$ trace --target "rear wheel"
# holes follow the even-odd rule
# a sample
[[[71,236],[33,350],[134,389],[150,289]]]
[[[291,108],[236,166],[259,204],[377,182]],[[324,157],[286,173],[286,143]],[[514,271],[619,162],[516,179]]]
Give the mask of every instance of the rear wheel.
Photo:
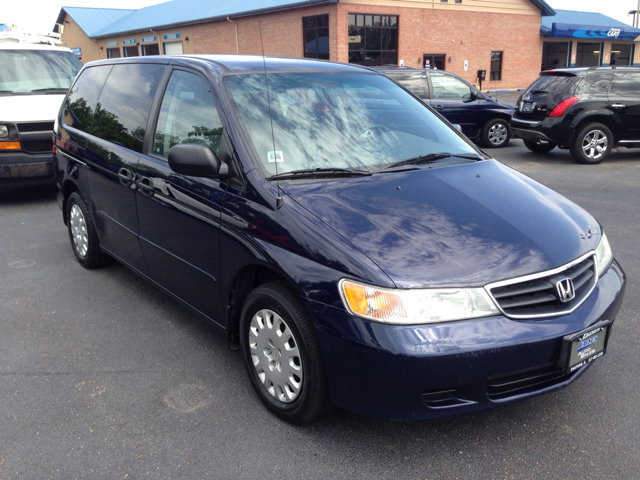
[[[109,257],[100,250],[98,237],[87,207],[82,197],[78,192],[74,192],[69,197],[67,204],[68,233],[74,253],[79,263],[86,268],[95,268],[103,265],[109,261]]]
[[[526,148],[535,153],[547,153],[554,149],[558,145],[553,142],[547,142],[537,141],[537,142],[526,140],[522,140]]]
[[[269,410],[287,422],[301,424],[313,422],[330,408],[328,385],[325,369],[315,328],[309,315],[297,297],[282,283],[270,283],[254,289],[248,296],[243,306],[240,329],[241,335],[241,348],[250,380],[260,399]]]
[[[507,121],[499,118],[495,118],[490,120],[484,125],[482,133],[482,142],[485,147],[501,148],[505,146],[509,143],[511,136],[511,131]]]
[[[570,150],[572,157],[578,162],[584,164],[598,164],[604,160],[610,153],[613,146],[613,136],[611,131],[606,125],[598,123],[593,123],[585,126],[578,131],[573,145]]]

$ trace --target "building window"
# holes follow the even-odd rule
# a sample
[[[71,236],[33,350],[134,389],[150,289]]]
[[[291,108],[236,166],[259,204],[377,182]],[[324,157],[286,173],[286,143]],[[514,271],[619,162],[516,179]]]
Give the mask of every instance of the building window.
[[[145,56],[158,55],[160,54],[159,49],[159,45],[157,44],[147,44],[142,46],[142,55]]]
[[[329,14],[318,15],[307,17],[303,17],[303,30],[304,52],[304,57],[308,58],[329,59]]]
[[[569,66],[568,59],[569,61],[570,42],[555,43],[545,42],[543,46],[542,70],[545,70],[559,68],[565,68]]]
[[[349,62],[363,65],[378,66],[388,64],[397,65],[398,33],[398,16],[392,15],[381,15],[355,14],[349,13],[349,23],[348,37],[349,47]]]
[[[501,81],[502,61],[502,53],[504,52],[498,51],[491,51],[491,60],[490,81]]]
[[[598,66],[600,63],[600,59],[601,47],[600,43],[577,43],[576,60],[575,67],[583,67]]]
[[[631,65],[632,48],[632,44],[617,44],[613,43],[611,47],[610,65],[625,66]]]
[[[114,58],[121,58],[121,54],[119,46],[114,48],[107,48],[107,58],[111,59]]]
[[[131,46],[129,46],[123,47],[125,57],[135,57],[139,56],[138,47],[135,45]]]

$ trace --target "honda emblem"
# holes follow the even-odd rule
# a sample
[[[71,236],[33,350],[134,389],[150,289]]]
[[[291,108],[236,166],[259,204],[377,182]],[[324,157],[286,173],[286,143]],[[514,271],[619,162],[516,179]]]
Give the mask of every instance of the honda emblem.
[[[556,283],[556,287],[558,294],[559,300],[564,303],[568,302],[574,299],[575,295],[575,291],[572,279],[568,278],[564,278]]]

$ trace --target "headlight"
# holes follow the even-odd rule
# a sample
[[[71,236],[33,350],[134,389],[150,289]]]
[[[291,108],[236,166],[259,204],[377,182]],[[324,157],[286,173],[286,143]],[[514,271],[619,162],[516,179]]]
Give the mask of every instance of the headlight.
[[[341,280],[339,288],[348,311],[353,314],[365,318],[383,323],[406,325],[417,324],[434,323],[497,315],[499,311],[489,296],[483,288],[410,289],[408,290],[380,288],[358,283],[350,280]]]
[[[0,138],[4,138],[8,137],[8,127],[4,125],[0,125]]]
[[[605,233],[603,231],[602,237],[596,249],[595,254],[596,252],[597,266],[599,275],[602,275],[610,264],[613,258],[613,255],[607,238]]]

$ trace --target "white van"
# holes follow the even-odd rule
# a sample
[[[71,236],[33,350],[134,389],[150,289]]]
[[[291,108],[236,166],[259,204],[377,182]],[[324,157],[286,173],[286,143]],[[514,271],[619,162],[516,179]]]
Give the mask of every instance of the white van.
[[[53,172],[52,133],[55,119],[68,89],[82,65],[70,49],[46,45],[0,41],[0,188],[48,183],[53,181]]]

